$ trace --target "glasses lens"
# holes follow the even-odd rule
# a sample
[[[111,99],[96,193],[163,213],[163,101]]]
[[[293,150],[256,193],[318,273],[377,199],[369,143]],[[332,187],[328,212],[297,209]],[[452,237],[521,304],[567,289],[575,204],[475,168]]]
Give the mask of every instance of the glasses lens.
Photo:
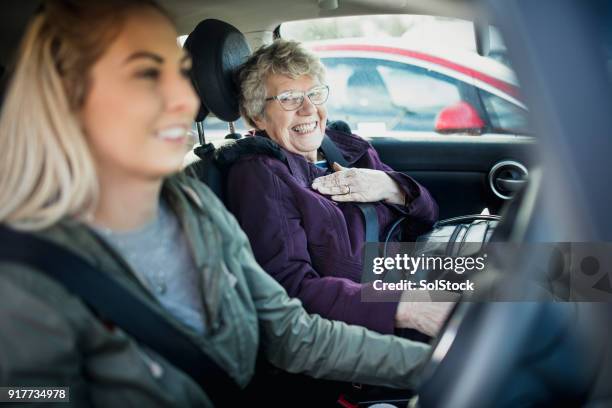
[[[326,86],[320,86],[312,89],[308,94],[308,96],[310,100],[313,104],[318,105],[325,103],[328,97],[329,93],[329,88]]]
[[[287,92],[278,96],[278,100],[283,108],[287,110],[293,110],[297,109],[302,105],[303,99],[303,94],[295,92]]]

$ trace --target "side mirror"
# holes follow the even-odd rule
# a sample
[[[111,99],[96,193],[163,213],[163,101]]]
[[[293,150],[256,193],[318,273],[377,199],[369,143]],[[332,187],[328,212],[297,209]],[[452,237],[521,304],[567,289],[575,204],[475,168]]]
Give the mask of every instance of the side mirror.
[[[469,102],[461,101],[456,104],[447,107],[441,110],[438,114],[435,121],[435,131],[442,134],[459,133],[465,133],[473,135],[479,135],[484,131],[485,123],[477,111]]]

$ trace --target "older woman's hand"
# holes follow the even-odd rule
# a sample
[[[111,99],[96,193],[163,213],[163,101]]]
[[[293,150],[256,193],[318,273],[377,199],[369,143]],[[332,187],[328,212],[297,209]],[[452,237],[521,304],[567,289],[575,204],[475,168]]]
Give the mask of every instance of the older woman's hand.
[[[424,291],[409,291],[403,292],[396,314],[396,327],[401,328],[412,328],[432,337],[436,336],[440,330],[459,297],[457,294],[446,292],[443,299],[454,300],[449,302],[433,301],[428,293]]]
[[[363,168],[345,168],[336,163],[333,164],[334,173],[329,175],[320,177],[314,180],[312,188],[325,195],[330,195],[332,200],[342,202],[369,202],[384,201],[391,204],[396,204],[403,205],[405,200],[404,193],[395,181],[383,171]]]

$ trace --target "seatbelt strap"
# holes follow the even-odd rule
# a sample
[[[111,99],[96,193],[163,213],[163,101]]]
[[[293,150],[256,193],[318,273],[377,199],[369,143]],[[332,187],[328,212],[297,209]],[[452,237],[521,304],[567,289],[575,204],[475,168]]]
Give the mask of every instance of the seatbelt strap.
[[[138,342],[148,346],[195,380],[216,406],[223,406],[241,390],[233,379],[197,346],[188,336],[181,332],[159,313],[150,307],[141,299],[130,292],[128,288],[116,281],[112,276],[97,269],[80,256],[57,244],[28,234],[0,226],[0,261],[16,262],[28,265],[54,279],[80,298],[104,319],[107,319],[130,335]]]
[[[368,243],[375,243],[379,241],[379,226],[377,213],[374,205],[370,203],[355,203],[359,208],[362,213],[365,223],[365,241]],[[330,169],[332,169],[332,164],[335,162],[344,167],[350,167],[350,166],[335,143],[325,134],[320,148],[324,154]]]
[[[347,161],[344,157],[339,149],[331,139],[325,133],[320,147],[323,152],[331,170],[331,165],[335,162],[339,164],[344,167],[350,167]]]

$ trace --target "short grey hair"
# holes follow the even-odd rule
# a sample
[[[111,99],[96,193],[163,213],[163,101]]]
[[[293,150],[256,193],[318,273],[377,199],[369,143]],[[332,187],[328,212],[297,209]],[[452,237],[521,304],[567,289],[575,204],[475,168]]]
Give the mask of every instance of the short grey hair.
[[[318,57],[298,42],[278,39],[270,44],[261,47],[255,51],[239,69],[237,73],[237,80],[240,91],[239,104],[241,115],[250,126],[256,127],[253,119],[264,116],[266,92],[266,81],[269,76],[275,74],[296,78],[305,75],[312,77],[322,84],[325,84],[325,68]]]

